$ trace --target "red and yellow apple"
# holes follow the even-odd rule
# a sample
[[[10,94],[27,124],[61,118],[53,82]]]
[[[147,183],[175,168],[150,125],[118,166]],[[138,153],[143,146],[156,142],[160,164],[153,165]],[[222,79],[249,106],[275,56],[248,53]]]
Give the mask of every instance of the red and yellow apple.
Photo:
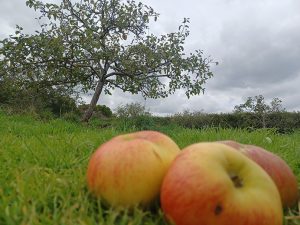
[[[161,191],[161,201],[162,209],[168,220],[177,225],[267,225],[282,225],[283,218],[282,207],[279,193],[273,181],[263,169],[251,160],[231,147],[218,143],[199,143],[188,146],[180,152],[171,165],[164,179]]]
[[[297,180],[291,169],[285,161],[278,156],[258,146],[241,144],[237,142],[230,140],[220,141],[220,142],[236,149],[241,152],[254,161],[264,169],[274,181],[279,191],[282,201],[283,207],[291,207],[297,203],[298,195]]]
[[[164,177],[171,163],[180,150],[176,143],[169,137],[159,132],[153,131],[142,131],[133,133],[121,135],[113,138],[99,147],[92,156],[89,162],[87,173],[87,180],[88,186],[91,192],[103,199],[113,207],[132,207],[138,205],[148,205],[159,196],[160,188]]]

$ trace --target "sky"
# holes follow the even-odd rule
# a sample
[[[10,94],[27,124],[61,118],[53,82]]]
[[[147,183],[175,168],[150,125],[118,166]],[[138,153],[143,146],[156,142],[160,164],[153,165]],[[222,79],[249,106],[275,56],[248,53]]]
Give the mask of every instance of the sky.
[[[102,95],[98,103],[106,105],[114,110],[121,104],[140,102],[148,110],[156,115],[169,115],[187,110],[194,111],[203,111],[209,113],[233,112],[234,106],[244,103],[249,96],[264,95],[266,102],[270,102],[275,97],[281,99],[284,107],[289,111],[300,111],[300,0],[167,0],[139,0],[155,9],[160,15],[157,22],[151,24],[150,31],[159,34],[176,31],[185,17],[190,18],[190,35],[186,41],[185,47],[189,52],[200,48],[204,53],[204,57],[210,57],[215,61],[219,62],[218,66],[210,67],[215,76],[205,83],[205,94],[188,98],[184,95],[184,90],[179,90],[167,98],[163,99],[145,99],[140,95],[134,95],[116,90],[111,96]],[[0,0],[0,40],[7,37],[14,32],[16,24],[21,25],[26,33],[32,32],[39,26],[34,18],[38,15],[31,9],[26,7],[25,0]],[[83,96],[83,100],[88,102],[92,96]],[[57,2],[60,0],[43,0],[47,2]]]

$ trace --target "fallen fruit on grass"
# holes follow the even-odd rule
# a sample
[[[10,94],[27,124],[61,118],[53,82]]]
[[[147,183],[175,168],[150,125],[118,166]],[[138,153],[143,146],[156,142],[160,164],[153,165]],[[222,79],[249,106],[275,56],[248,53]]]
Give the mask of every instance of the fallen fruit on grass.
[[[254,161],[264,169],[274,181],[278,189],[280,194],[283,207],[290,207],[294,206],[297,202],[298,197],[298,193],[297,180],[291,169],[285,161],[278,156],[258,146],[241,144],[237,142],[230,140],[220,141],[220,142],[236,149],[241,152]]]
[[[161,200],[162,208],[168,220],[177,225],[245,225],[282,225],[283,218],[282,207],[279,193],[273,181],[263,169],[251,160],[231,147],[218,143],[199,143],[187,147],[181,151],[171,165],[164,179],[161,191]]]
[[[169,137],[159,132],[153,131],[141,131],[133,133],[121,135],[113,138],[109,141],[100,146],[92,156],[89,162],[87,173],[87,180],[90,191],[103,199],[113,207],[132,207],[138,205],[148,205],[159,196],[161,184],[169,166],[180,150],[176,143]]]

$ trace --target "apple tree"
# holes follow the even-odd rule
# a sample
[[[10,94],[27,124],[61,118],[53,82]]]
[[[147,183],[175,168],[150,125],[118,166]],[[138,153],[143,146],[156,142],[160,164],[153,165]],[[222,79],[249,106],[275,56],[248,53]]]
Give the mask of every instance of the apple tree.
[[[78,1],[64,0],[59,4],[42,2],[37,0],[27,0],[25,4],[41,14],[37,19],[40,24],[40,29],[33,34],[26,34],[21,26],[17,26],[14,34],[0,42],[0,62],[2,66],[0,72],[2,77],[10,78],[17,84],[25,87],[34,85],[38,87],[50,86],[54,88],[61,87],[79,92],[93,91],[91,102],[82,119],[84,121],[88,121],[92,114],[102,92],[109,94],[116,88],[135,94],[140,93],[145,97],[155,98],[164,97],[174,93],[178,89],[184,89],[187,97],[204,93],[204,83],[213,76],[210,68],[212,61],[209,57],[203,57],[203,53],[200,49],[192,52],[185,52],[184,45],[189,34],[189,19],[185,18],[182,23],[175,32],[159,35],[155,35],[149,31],[150,22],[156,22],[159,16],[150,6],[130,0],[126,1],[118,0],[82,0]]]

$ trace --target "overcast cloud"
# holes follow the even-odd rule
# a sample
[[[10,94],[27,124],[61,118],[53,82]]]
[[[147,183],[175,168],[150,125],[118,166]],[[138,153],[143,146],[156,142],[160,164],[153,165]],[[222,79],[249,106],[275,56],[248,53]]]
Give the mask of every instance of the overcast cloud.
[[[186,44],[186,50],[200,49],[204,51],[204,55],[209,56],[220,63],[217,67],[213,66],[214,77],[207,81],[205,94],[187,99],[182,90],[167,98],[155,100],[151,99],[144,100],[141,96],[128,94],[118,91],[113,92],[112,96],[101,96],[98,104],[104,104],[114,109],[120,104],[140,101],[153,113],[164,115],[180,112],[185,109],[196,110],[203,110],[207,112],[231,112],[235,105],[243,103],[247,97],[262,94],[269,101],[276,97],[282,99],[284,107],[290,111],[300,111],[300,12],[300,0],[184,0],[155,0],[142,0],[140,1],[151,6],[161,15],[159,19],[151,28],[151,32],[162,33],[175,31],[185,17],[190,18],[190,26],[191,32]],[[23,26],[26,32],[32,32],[38,25],[34,18],[38,15],[25,6],[25,0],[0,0],[0,39],[4,38],[13,32],[16,24]],[[85,95],[84,99],[89,100]],[[59,0],[47,1],[54,2]]]

